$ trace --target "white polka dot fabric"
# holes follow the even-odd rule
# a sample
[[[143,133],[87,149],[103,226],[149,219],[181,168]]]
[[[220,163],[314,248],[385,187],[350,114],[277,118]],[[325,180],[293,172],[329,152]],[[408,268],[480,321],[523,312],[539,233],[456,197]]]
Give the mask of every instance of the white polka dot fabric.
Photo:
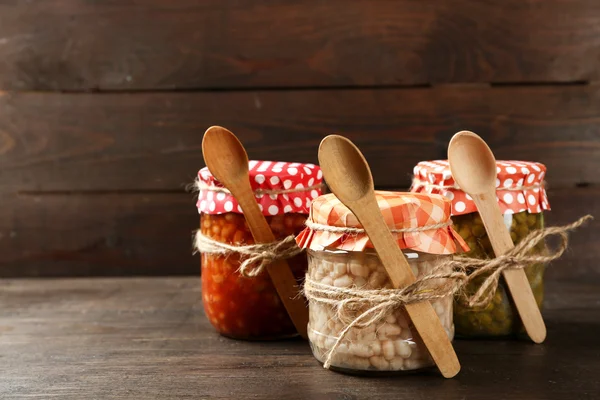
[[[496,192],[499,205],[503,214],[511,214],[526,211],[533,213],[539,213],[550,208],[545,189],[543,184],[547,168],[541,163],[522,161],[497,161],[497,167]],[[452,200],[452,215],[468,214],[477,210],[476,206],[471,197],[460,190],[452,177],[448,161],[444,160],[419,162],[414,169],[412,192],[443,195]]]
[[[289,213],[297,213],[308,214],[312,200],[316,198],[322,194],[323,175],[319,167],[313,164],[267,161],[249,161],[249,168],[251,184],[253,190],[279,191],[284,190],[291,192],[277,194],[265,193],[255,193],[259,207],[265,216],[271,216]],[[228,212],[243,213],[243,212],[236,200],[230,193],[218,190],[224,187],[213,176],[206,166],[198,172],[198,179],[201,186],[198,197],[197,206],[199,213],[214,214],[220,214]]]

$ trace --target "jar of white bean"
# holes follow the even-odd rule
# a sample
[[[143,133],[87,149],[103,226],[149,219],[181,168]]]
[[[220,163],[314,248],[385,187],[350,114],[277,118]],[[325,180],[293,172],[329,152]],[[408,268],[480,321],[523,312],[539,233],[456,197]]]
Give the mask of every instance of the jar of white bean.
[[[309,303],[309,316],[308,335],[313,353],[317,360],[334,370],[352,373],[388,373],[392,371],[408,371],[431,367],[434,363],[403,306],[394,307],[367,324],[363,323],[354,324],[350,322],[373,306],[361,304],[351,308],[351,316],[340,315],[340,304],[352,300],[358,290],[363,297],[393,287],[385,269],[356,218],[334,195],[328,194],[318,198],[313,202],[306,230],[298,236],[297,241],[300,246],[307,249],[309,263],[305,289]],[[446,271],[441,263],[451,258],[453,253],[468,249],[451,227],[449,201],[441,196],[385,192],[377,192],[378,201],[387,223],[408,261],[416,280],[433,272],[442,274],[451,272],[449,266]],[[450,339],[454,336],[452,295],[431,301],[433,307]],[[336,294],[325,299],[312,294],[308,289],[308,285]]]
[[[396,371],[413,370],[433,366],[433,362],[403,307],[389,313],[384,319],[363,328],[351,328],[340,343],[331,358],[331,368],[348,371]],[[308,277],[313,281],[336,287],[368,290],[393,288],[391,282],[375,251],[355,252],[324,250],[320,251],[308,250],[309,264]],[[313,301],[310,306],[308,333],[313,353],[319,362],[324,362],[345,326],[339,319],[334,306]],[[403,251],[417,279],[432,271],[444,256],[439,256],[411,251]],[[431,302],[450,339],[455,335],[452,317],[452,296]]]

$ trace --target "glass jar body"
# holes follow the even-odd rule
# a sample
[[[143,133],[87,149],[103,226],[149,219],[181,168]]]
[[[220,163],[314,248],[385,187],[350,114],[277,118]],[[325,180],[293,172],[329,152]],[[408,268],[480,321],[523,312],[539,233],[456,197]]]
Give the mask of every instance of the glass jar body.
[[[203,304],[207,318],[219,333],[232,338],[251,340],[269,340],[295,336],[297,332],[286,311],[266,270],[255,277],[244,277],[239,273],[240,259],[239,254],[233,253],[226,256],[211,254],[201,254],[201,275]],[[202,234],[220,242],[233,245],[244,245],[255,244],[243,214],[227,213],[216,215],[202,214],[200,220]],[[294,213],[266,217],[271,229],[278,240],[298,233],[303,229],[306,215]],[[287,260],[296,279],[300,282],[307,270],[307,260],[304,253]]]
[[[524,333],[524,329],[503,280],[500,280],[497,290],[491,302],[486,307],[474,308],[466,306],[457,298],[454,307],[454,318],[457,337],[501,337]],[[479,214],[477,212],[452,217],[454,228],[468,244],[471,250],[465,255],[482,259],[495,257],[492,247]],[[516,244],[526,237],[530,232],[544,227],[544,218],[542,213],[534,214],[525,211],[515,214],[504,214],[504,221],[510,232],[512,240]],[[540,263],[526,266],[525,271],[535,297],[538,307],[542,307],[544,292],[544,274],[545,266]],[[486,277],[482,275],[481,279],[474,280],[467,285],[465,291],[468,296],[475,293]],[[533,250],[533,254],[543,254],[546,250],[545,243],[540,243]]]
[[[392,311],[383,319],[366,327],[350,329],[333,354],[331,360],[331,368],[343,372],[363,374],[414,370],[434,366],[433,361],[403,307]],[[392,285],[385,269],[374,251],[357,252],[308,250],[309,270],[308,275],[311,280],[332,286],[371,290],[384,288],[391,289]],[[339,319],[334,306],[309,300],[309,315],[308,336],[314,356],[323,363],[346,325]],[[418,277],[428,273],[447,257],[407,251],[406,255],[414,274]],[[452,307],[452,297],[431,302],[448,335],[452,340],[454,333]],[[355,315],[359,315],[366,310],[357,310]]]

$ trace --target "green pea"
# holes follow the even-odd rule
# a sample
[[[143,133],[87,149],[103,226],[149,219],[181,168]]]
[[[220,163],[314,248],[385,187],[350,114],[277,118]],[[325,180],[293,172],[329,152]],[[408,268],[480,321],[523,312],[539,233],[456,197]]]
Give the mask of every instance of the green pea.
[[[527,221],[527,212],[522,212],[513,215],[513,221],[515,221],[520,224],[522,223],[526,223]]]
[[[517,234],[519,241],[524,238],[529,234],[529,227],[525,224],[520,224],[516,229]]]
[[[486,231],[483,225],[474,225],[471,230],[474,236],[480,238],[486,235]]]
[[[504,281],[500,281],[498,288],[489,304],[478,309],[470,308],[457,301],[454,308],[456,336],[471,337],[481,337],[519,335],[524,332],[521,322],[504,285]],[[492,246],[486,233],[481,219],[478,213],[472,213],[453,217],[456,231],[464,238],[471,249],[467,256],[479,258],[489,258],[494,257]],[[513,215],[511,226],[511,238],[515,243],[527,236],[531,230],[543,227],[543,215],[523,212]],[[526,267],[525,271],[533,291],[537,304],[541,307],[543,300],[543,281],[544,265],[538,263]],[[481,277],[469,283],[465,289],[466,295],[471,295],[477,291],[485,277]],[[543,243],[532,250],[532,254],[539,254],[547,250]]]
[[[458,230],[459,235],[465,240],[468,240],[471,236],[471,230],[467,227],[462,227],[462,228]]]

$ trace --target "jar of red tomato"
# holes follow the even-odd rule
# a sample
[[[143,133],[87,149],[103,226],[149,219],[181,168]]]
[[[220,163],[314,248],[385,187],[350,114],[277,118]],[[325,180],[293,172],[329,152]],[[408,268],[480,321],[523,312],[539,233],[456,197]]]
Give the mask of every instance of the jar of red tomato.
[[[268,340],[295,336],[297,332],[266,271],[261,271],[257,276],[244,276],[240,271],[241,258],[238,252],[232,251],[225,255],[210,253],[201,254],[201,275],[203,304],[207,318],[220,334],[237,339]],[[251,184],[257,201],[278,241],[303,230],[312,200],[322,193],[322,173],[319,167],[312,164],[262,161],[249,161],[249,167]],[[234,246],[253,245],[254,241],[241,209],[236,200],[213,176],[206,167],[199,171],[197,184],[199,191],[197,206],[200,216],[200,233],[212,240]],[[306,255],[302,253],[287,260],[299,284],[307,269]]]

